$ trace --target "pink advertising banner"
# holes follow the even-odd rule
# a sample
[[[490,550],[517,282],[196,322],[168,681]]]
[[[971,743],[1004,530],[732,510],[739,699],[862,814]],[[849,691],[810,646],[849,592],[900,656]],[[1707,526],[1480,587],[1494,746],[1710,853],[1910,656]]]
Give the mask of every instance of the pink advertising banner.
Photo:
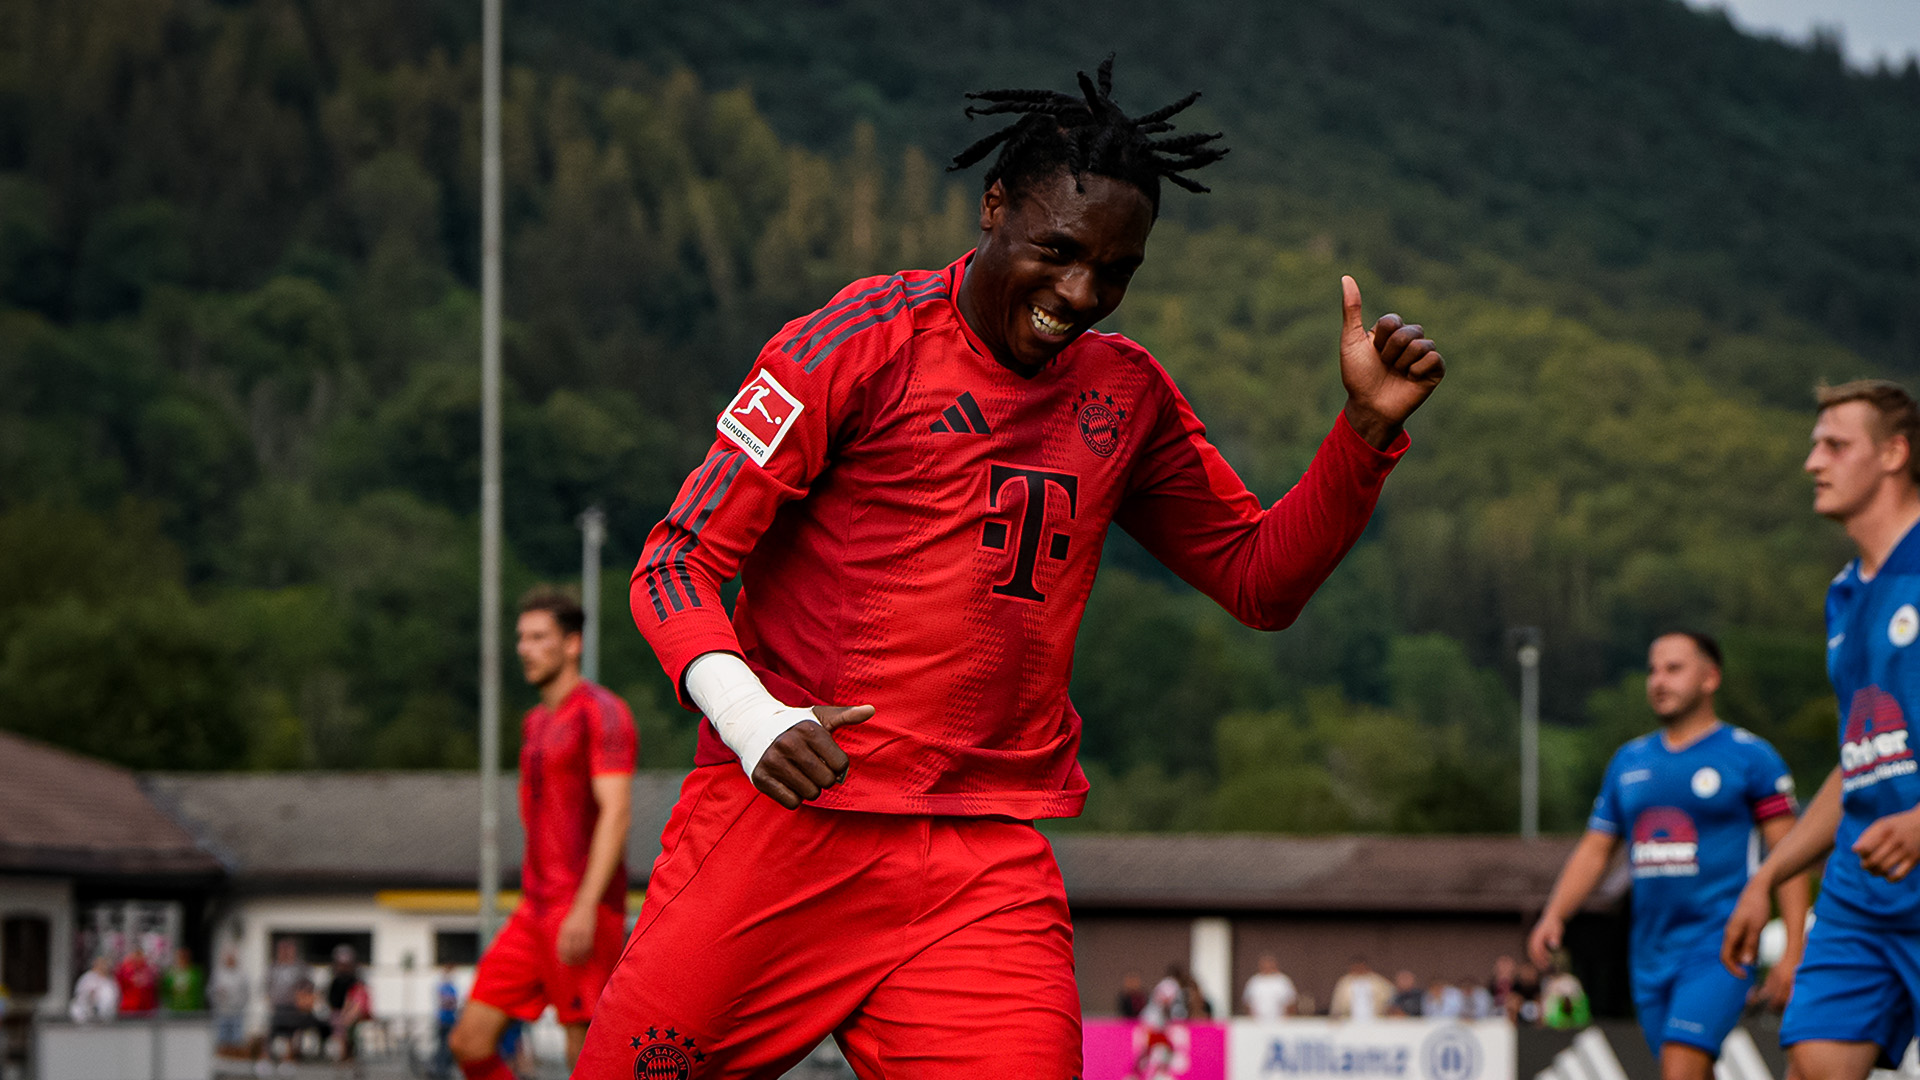
[[[1227,1026],[1222,1022],[1175,1022],[1159,1033],[1131,1020],[1088,1019],[1083,1022],[1084,1080],[1227,1080]]]

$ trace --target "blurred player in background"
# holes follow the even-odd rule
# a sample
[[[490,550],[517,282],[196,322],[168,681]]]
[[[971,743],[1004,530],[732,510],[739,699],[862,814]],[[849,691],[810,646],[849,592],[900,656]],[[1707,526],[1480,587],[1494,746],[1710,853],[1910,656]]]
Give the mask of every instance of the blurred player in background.
[[[1081,723],[1067,697],[1073,643],[1109,525],[1117,522],[1167,565],[1254,627],[1286,627],[1362,532],[1387,474],[1408,444],[1401,425],[1441,380],[1443,361],[1421,329],[1390,315],[1366,329],[1357,285],[1345,278],[1339,356],[1348,399],[1304,478],[1267,510],[1220,457],[1170,378],[1138,344],[1091,328],[1121,304],[1158,211],[1161,180],[1204,191],[1183,173],[1221,158],[1211,135],[1167,135],[1187,99],[1141,117],[1128,116],[1111,98],[1111,59],[1073,95],[1035,89],[983,92],[977,113],[1025,115],[957,156],[956,169],[1001,152],[985,177],[978,248],[945,268],[862,280],[774,337],[719,420],[719,438],[652,536],[632,579],[632,612],[686,703],[705,712],[695,764],[667,828],[635,934],[604,996],[579,1067],[583,1077],[776,1077],[831,1032],[860,1076],[1067,1078],[1080,1072],[1081,1037],[1068,908],[1051,849],[1030,819],[1078,814],[1088,785],[1076,761]],[[730,622],[719,589],[737,572],[744,582]]]
[[[1793,831],[1777,846],[1746,888],[1725,931],[1727,964],[1752,964],[1766,916],[1766,885],[1800,873],[1828,854],[1813,928],[1780,1034],[1799,1080],[1863,1080],[1878,1060],[1898,1064],[1913,1036],[1920,999],[1920,880],[1910,876],[1920,853],[1920,787],[1905,711],[1920,706],[1920,659],[1911,648],[1920,634],[1920,542],[1911,532],[1920,515],[1920,410],[1904,388],[1878,380],[1822,389],[1806,470],[1815,481],[1814,510],[1842,524],[1859,553],[1832,582],[1827,597],[1828,670],[1838,701],[1840,758]]]
[[[512,1080],[513,1074],[498,1052],[501,1036],[511,1019],[531,1021],[552,1005],[566,1030],[569,1063],[577,1057],[593,1010],[624,943],[627,875],[624,861],[637,742],[630,711],[619,698],[579,674],[584,613],[572,596],[542,587],[522,598],[517,625],[517,650],[527,682],[539,690],[541,700],[523,719],[520,759],[520,805],[526,845],[521,868],[522,901],[480,961],[468,1000],[447,1041],[468,1080]]]
[[[1607,768],[1584,836],[1569,859],[1529,940],[1529,954],[1544,971],[1561,945],[1565,924],[1603,878],[1622,842],[1627,845],[1633,888],[1630,965],[1637,1016],[1665,1080],[1710,1080],[1721,1045],[1738,1021],[1748,1000],[1753,975],[1721,966],[1721,929],[1759,859],[1755,833],[1771,847],[1793,826],[1792,778],[1779,754],[1762,739],[1718,720],[1712,699],[1721,682],[1722,655],[1718,644],[1706,634],[1681,632],[1661,636],[1650,644],[1646,694],[1662,728],[1623,745]],[[1791,876],[1774,887],[1788,930],[1788,947],[1760,992],[1775,1004],[1785,1003],[1801,949],[1809,894],[1804,877]]]

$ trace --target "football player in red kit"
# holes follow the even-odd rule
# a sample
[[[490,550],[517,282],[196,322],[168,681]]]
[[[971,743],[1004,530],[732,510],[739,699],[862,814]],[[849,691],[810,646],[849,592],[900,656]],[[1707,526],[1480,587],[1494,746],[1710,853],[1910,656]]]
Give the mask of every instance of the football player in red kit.
[[[521,903],[481,959],[469,999],[447,1040],[467,1080],[515,1080],[496,1048],[510,1019],[534,1020],[551,1004],[567,1032],[569,1061],[578,1056],[591,1016],[624,942],[627,873],[624,863],[637,744],[631,715],[619,697],[580,676],[584,613],[576,601],[555,589],[536,589],[522,599],[517,625],[517,650],[527,682],[539,689],[541,701],[523,718],[519,791],[525,847],[521,869]]]
[[[1064,1080],[1081,1072],[1081,1039],[1068,907],[1050,847],[1030,819],[1079,813],[1088,785],[1076,761],[1081,722],[1067,696],[1073,644],[1109,525],[1117,523],[1181,576],[1256,628],[1286,627],[1362,532],[1386,475],[1408,444],[1401,425],[1441,380],[1443,360],[1420,328],[1391,315],[1363,328],[1358,287],[1345,279],[1340,363],[1349,398],[1299,485],[1266,510],[1215,450],[1177,388],[1141,345],[1091,328],[1116,309],[1144,255],[1163,180],[1205,191],[1182,173],[1222,157],[1211,135],[1168,136],[1170,118],[1193,99],[1130,118],[1111,99],[1111,59],[1077,93],[990,91],[975,112],[1025,114],[955,159],[962,168],[1001,148],[985,179],[978,247],[946,268],[857,281],[817,312],[789,323],[765,348],[719,420],[716,442],[648,543],[631,583],[633,615],[686,702],[705,713],[695,765],[666,829],[637,927],[602,1000],[575,1075],[599,1078],[777,1077],[830,1032],[860,1077],[1013,1077]],[[730,620],[719,587],[737,573],[743,582]]]

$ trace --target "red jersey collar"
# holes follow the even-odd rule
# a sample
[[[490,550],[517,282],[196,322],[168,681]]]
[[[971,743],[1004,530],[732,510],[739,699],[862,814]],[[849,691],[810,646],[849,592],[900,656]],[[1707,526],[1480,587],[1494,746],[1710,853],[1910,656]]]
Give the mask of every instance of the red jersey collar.
[[[1085,334],[1036,371],[1025,372],[1004,363],[979,339],[959,306],[959,295],[966,271],[977,249],[966,252],[942,271],[946,284],[946,291],[953,317],[965,342],[974,353],[997,370],[1005,372],[1026,381],[1039,379],[1064,368],[1064,363],[1074,351],[1080,347]]]

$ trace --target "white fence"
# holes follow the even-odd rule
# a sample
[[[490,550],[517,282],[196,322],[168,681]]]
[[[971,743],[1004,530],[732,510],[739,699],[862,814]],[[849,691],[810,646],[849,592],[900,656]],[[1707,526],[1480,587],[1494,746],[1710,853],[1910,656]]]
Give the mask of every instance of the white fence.
[[[150,1018],[123,1018],[108,1022],[82,1024],[44,1018],[35,1024],[33,1056],[35,1080],[209,1080],[213,1073],[214,1033],[212,1021],[204,1016],[157,1016]]]

